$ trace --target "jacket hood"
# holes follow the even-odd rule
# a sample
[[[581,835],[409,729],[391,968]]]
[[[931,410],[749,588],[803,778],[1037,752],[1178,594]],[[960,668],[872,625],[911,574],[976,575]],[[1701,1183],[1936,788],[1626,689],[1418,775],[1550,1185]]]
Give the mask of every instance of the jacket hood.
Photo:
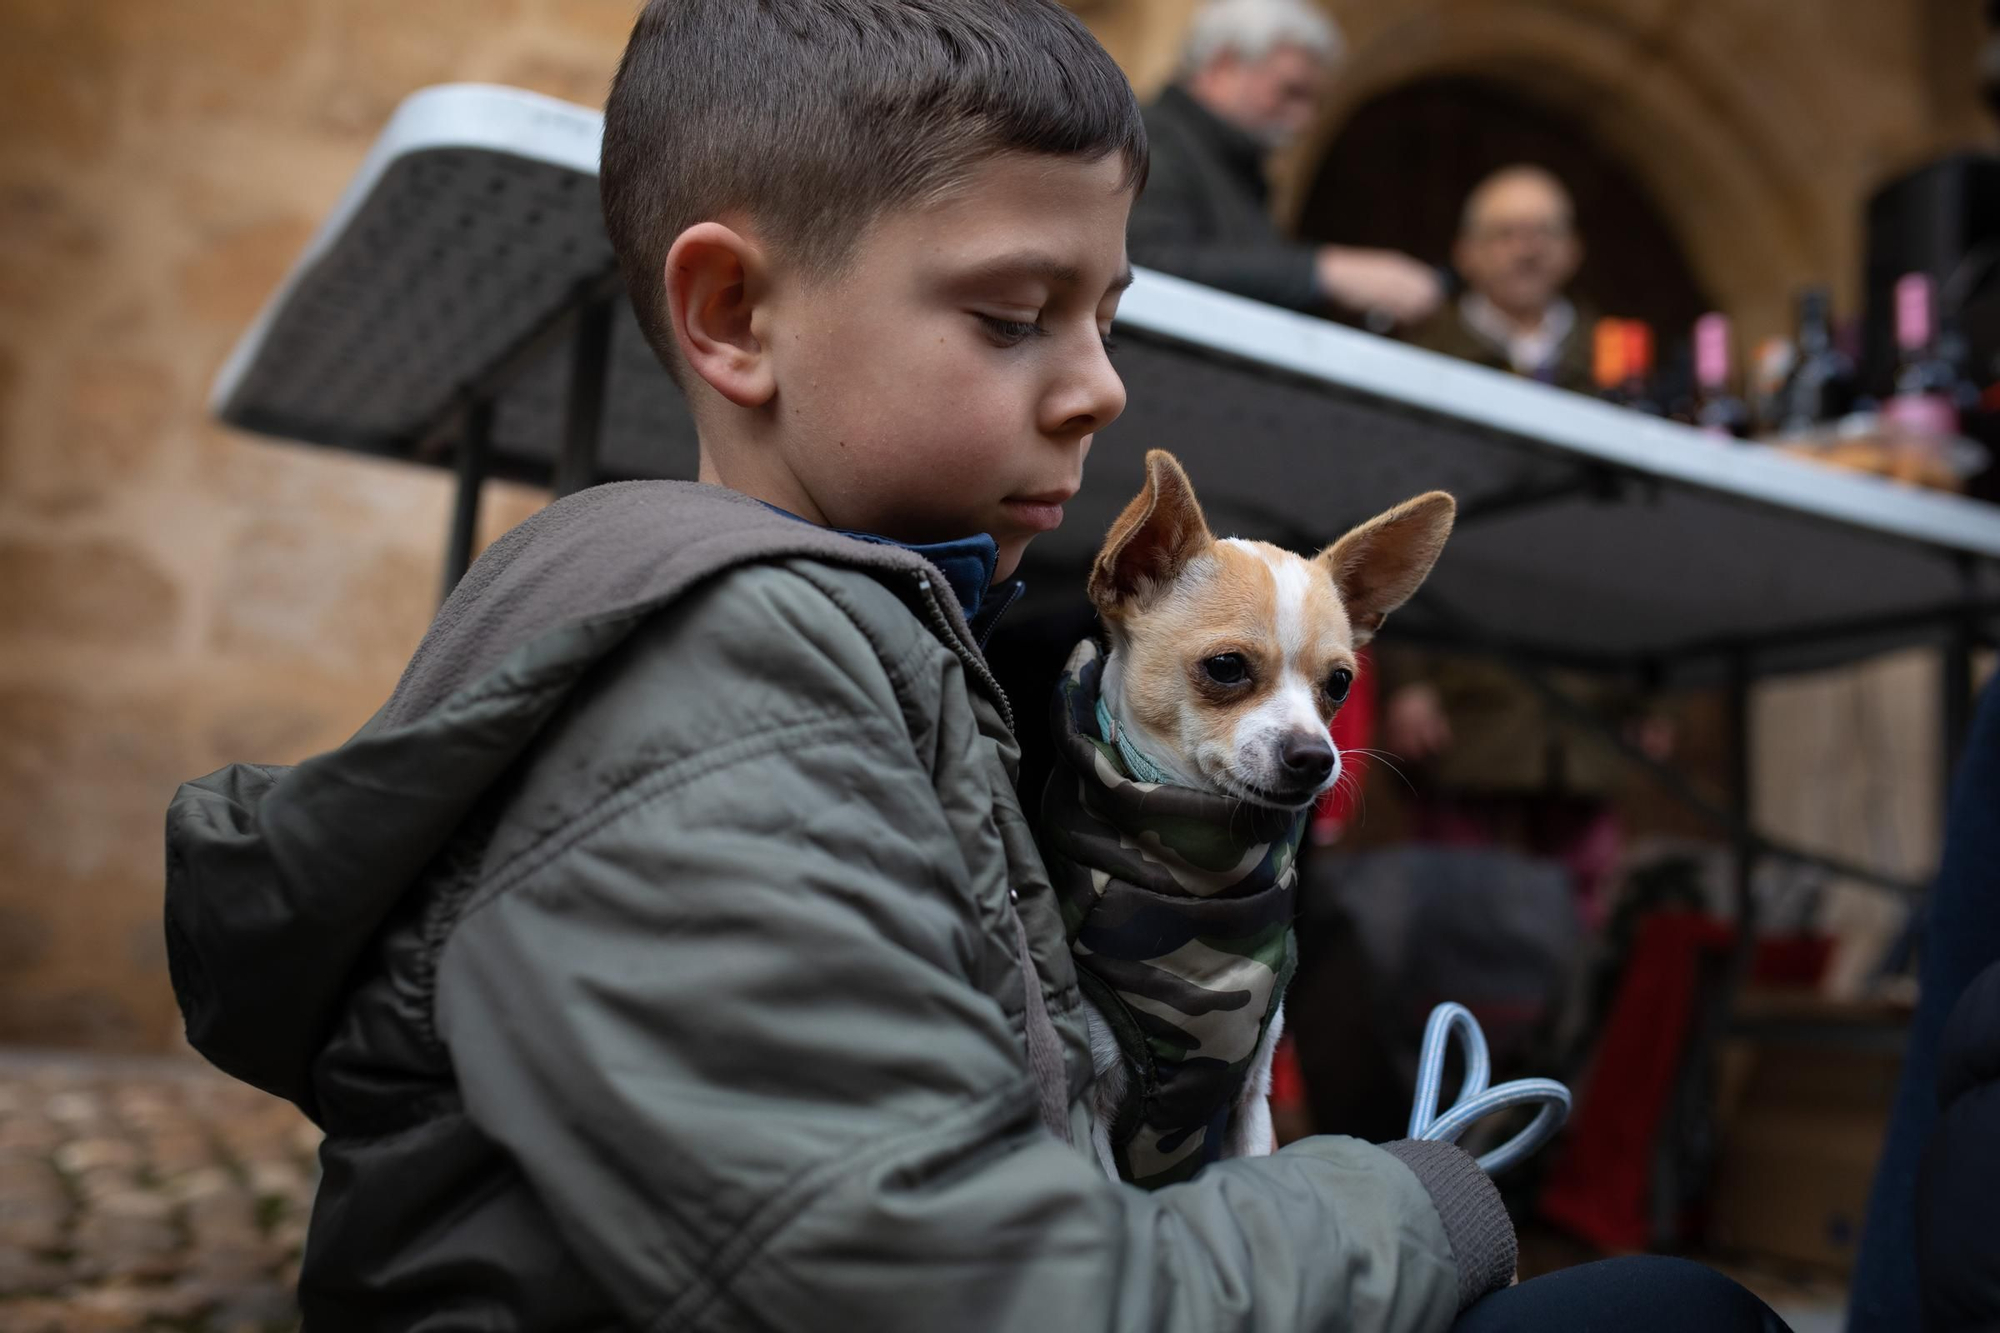
[[[693,483],[637,482],[595,487],[557,502],[501,539],[480,558],[444,605],[387,703],[347,744],[291,768],[238,763],[182,787],[167,811],[165,925],[171,977],[191,1044],[220,1069],[317,1114],[310,1070],[371,941],[484,795],[515,761],[584,674],[651,614],[712,577],[750,563],[801,557],[875,571],[958,648],[978,659],[962,615],[933,565],[899,547],[866,543],[783,517],[734,492]]]

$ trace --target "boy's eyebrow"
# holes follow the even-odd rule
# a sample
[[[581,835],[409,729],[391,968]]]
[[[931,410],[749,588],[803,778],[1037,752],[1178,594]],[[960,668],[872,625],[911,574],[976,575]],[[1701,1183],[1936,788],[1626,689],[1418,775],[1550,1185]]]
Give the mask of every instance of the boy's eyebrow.
[[[968,283],[1024,278],[1039,279],[1055,287],[1070,287],[1082,282],[1082,273],[1078,268],[1052,256],[1039,252],[1026,251],[997,257],[977,265],[963,276]],[[1107,288],[1107,294],[1122,292],[1131,286],[1134,280],[1132,270],[1128,264]]]

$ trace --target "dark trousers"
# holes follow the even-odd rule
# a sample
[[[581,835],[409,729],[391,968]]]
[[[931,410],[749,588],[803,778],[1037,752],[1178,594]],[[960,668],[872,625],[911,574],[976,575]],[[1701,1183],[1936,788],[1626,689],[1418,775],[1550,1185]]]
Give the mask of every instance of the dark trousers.
[[[1697,1263],[1663,1256],[1638,1256],[1601,1261],[1551,1273],[1482,1298],[1453,1324],[1450,1333],[1689,1333],[1790,1333],[1785,1324],[1759,1299],[1728,1278]]]
[[[2000,957],[2000,823],[1992,813],[2000,808],[2000,677],[1985,688],[1953,787],[1940,866],[1924,909],[1918,1007],[1910,1029],[1898,1096],[1876,1175],[1853,1278],[1850,1309],[1850,1333],[1907,1333],[1922,1327],[1915,1243],[1915,1185],[1923,1150],[1936,1122],[1939,1049],[1945,1022],[1971,981]]]

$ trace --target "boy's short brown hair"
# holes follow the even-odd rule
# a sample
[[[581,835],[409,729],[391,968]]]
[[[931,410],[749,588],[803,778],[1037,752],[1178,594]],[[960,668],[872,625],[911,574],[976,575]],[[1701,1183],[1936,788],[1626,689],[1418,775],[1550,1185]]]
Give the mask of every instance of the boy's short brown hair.
[[[866,228],[880,214],[948,187],[979,162],[1009,150],[1097,158],[1121,153],[1133,188],[1143,184],[1148,150],[1136,100],[1124,75],[1082,24],[1052,0],[648,0],[627,45],[606,106],[599,189],[606,223],[641,329],[670,371],[678,367],[662,279],[665,256],[678,234],[694,223],[741,211],[785,258],[822,277],[837,272]]]

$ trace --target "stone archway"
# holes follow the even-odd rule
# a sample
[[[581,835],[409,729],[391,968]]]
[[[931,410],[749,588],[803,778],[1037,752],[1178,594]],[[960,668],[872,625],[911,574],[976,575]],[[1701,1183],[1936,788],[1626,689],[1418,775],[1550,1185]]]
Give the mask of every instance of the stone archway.
[[[1318,0],[1344,28],[1351,53],[1321,127],[1280,172],[1281,217],[1293,218],[1316,164],[1348,115],[1385,92],[1427,79],[1468,77],[1498,82],[1581,123],[1657,200],[1701,281],[1754,337],[1790,330],[1790,294],[1806,282],[1830,283],[1841,311],[1852,312],[1859,294],[1862,200],[1882,181],[1943,151],[1993,142],[1971,64],[1983,34],[1978,6],[1966,0],[1765,0],[1757,4],[1694,0]],[[1101,37],[1146,97],[1172,76],[1185,28],[1199,0],[1066,0]]]
[[[1467,78],[1502,88],[1580,127],[1647,188],[1689,259],[1700,285],[1738,316],[1753,337],[1789,329],[1791,293],[1808,282],[1830,282],[1850,306],[1858,251],[1852,207],[1828,209],[1823,172],[1828,159],[1801,150],[1822,134],[1808,107],[1793,104],[1782,81],[1767,80],[1752,108],[1732,104],[1730,71],[1689,58],[1683,42],[1668,43],[1657,33],[1613,14],[1555,10],[1540,4],[1444,0],[1436,4],[1379,6],[1348,21],[1353,50],[1335,99],[1319,126],[1278,168],[1282,214],[1296,219],[1316,169],[1343,126],[1358,109],[1391,90],[1429,80]]]
[[[1444,262],[1452,253],[1464,202],[1478,182],[1503,165],[1526,162],[1547,168],[1568,186],[1586,253],[1568,293],[1587,314],[1642,318],[1658,333],[1662,368],[1676,370],[1695,319],[1718,303],[1696,275],[1671,222],[1621,159],[1596,143],[1587,126],[1485,80],[1439,78],[1394,88],[1354,112],[1315,166],[1293,229],[1306,241],[1395,248],[1429,261]]]

